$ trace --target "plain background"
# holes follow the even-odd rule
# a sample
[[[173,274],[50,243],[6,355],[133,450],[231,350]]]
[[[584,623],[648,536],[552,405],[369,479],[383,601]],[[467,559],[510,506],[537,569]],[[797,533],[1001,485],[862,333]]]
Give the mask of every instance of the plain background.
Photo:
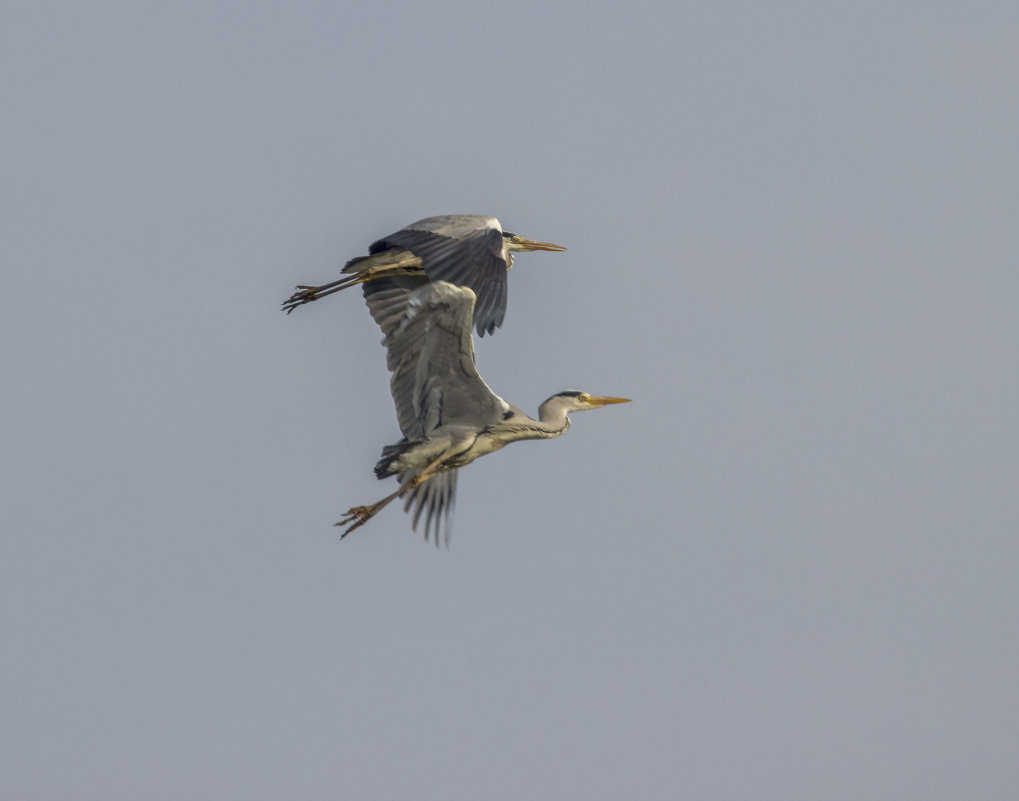
[[[1019,236],[1019,7],[1014,3],[624,3],[34,2],[6,2],[0,15],[0,332],[3,336],[0,579],[0,797],[15,799],[1015,799],[1019,793],[1019,491]],[[570,248],[516,259],[505,327],[478,343],[478,367],[496,392],[533,413],[542,399],[565,387],[634,398],[632,404],[579,415],[561,440],[516,445],[463,471],[451,549],[427,545],[395,506],[341,543],[331,525],[346,509],[389,491],[370,472],[382,446],[398,438],[379,334],[353,291],[285,315],[278,308],[297,283],[322,283],[373,240],[425,215],[494,213],[510,231]]]

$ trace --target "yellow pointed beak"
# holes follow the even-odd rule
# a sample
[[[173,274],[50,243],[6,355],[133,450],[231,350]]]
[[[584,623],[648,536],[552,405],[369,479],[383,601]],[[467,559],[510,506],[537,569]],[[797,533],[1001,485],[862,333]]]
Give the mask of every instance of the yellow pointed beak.
[[[590,396],[588,400],[591,406],[596,407],[612,404],[631,402],[631,399],[618,397],[598,396]]]
[[[521,237],[517,240],[516,244],[520,249],[528,251],[538,250],[559,252],[567,250],[566,248],[552,243],[543,242],[525,239]]]

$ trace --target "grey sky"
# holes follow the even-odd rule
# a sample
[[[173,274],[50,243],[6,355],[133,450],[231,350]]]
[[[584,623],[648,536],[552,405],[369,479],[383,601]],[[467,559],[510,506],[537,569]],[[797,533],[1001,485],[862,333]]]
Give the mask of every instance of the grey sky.
[[[624,799],[1008,799],[1019,793],[1019,643],[1016,638],[1019,478],[1019,241],[1019,11],[1014,3],[813,4],[101,3],[10,3],[0,13],[0,272],[4,435],[0,473],[0,797],[31,799]],[[515,445],[462,471],[451,550],[427,546],[395,506],[341,543],[331,525],[348,507],[383,494],[370,471],[383,445],[398,438],[379,334],[354,292],[284,315],[277,308],[296,283],[326,280],[374,239],[423,216],[461,211],[496,214],[510,231],[570,248],[516,259],[505,326],[478,344],[479,370],[496,392],[527,410],[565,387],[634,398],[634,403],[579,416],[563,439]]]

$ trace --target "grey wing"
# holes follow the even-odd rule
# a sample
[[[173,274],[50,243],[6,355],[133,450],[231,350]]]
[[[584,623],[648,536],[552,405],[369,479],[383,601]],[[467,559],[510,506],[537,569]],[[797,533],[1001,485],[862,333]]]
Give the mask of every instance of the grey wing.
[[[437,474],[409,492],[404,501],[404,512],[414,507],[412,530],[416,530],[418,524],[424,514],[424,536],[427,542],[431,533],[434,533],[436,547],[438,546],[440,530],[444,535],[445,545],[449,544],[452,528],[452,514],[454,505],[458,470],[452,469]],[[401,486],[410,480],[416,473],[409,472],[399,475]]]
[[[415,290],[428,283],[428,279],[423,275],[401,275],[375,279],[362,285],[364,297],[370,313],[385,337],[389,337],[398,327],[404,316],[410,294]],[[391,362],[388,369],[394,369]]]
[[[392,374],[390,384],[401,432],[407,439],[419,439],[441,425],[467,425],[480,429],[502,417],[510,406],[492,391],[480,376],[475,365],[471,327],[475,298],[473,291],[444,282],[429,282],[412,289],[414,278],[402,278],[377,280],[365,287],[366,302],[373,317],[383,330],[387,352],[387,364]]]
[[[507,266],[503,256],[503,237],[497,219],[478,215],[452,215],[423,220],[374,243],[369,250],[373,254],[395,247],[407,249],[421,260],[422,266],[431,281],[445,281],[472,289],[477,297],[473,320],[480,336],[493,332],[504,320],[508,291]]]

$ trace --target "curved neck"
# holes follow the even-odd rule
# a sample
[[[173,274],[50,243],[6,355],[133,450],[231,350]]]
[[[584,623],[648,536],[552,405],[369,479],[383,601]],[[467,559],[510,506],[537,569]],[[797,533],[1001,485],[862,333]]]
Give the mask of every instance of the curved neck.
[[[535,423],[547,432],[546,436],[558,436],[570,428],[571,422],[567,415],[568,410],[564,401],[561,397],[553,397],[543,403],[539,408],[539,419]]]
[[[563,434],[572,424],[566,414],[566,409],[558,399],[550,399],[539,407],[539,419],[535,420],[518,409],[513,416],[489,427],[488,431],[495,439],[503,444],[514,441],[529,439],[553,438]]]

